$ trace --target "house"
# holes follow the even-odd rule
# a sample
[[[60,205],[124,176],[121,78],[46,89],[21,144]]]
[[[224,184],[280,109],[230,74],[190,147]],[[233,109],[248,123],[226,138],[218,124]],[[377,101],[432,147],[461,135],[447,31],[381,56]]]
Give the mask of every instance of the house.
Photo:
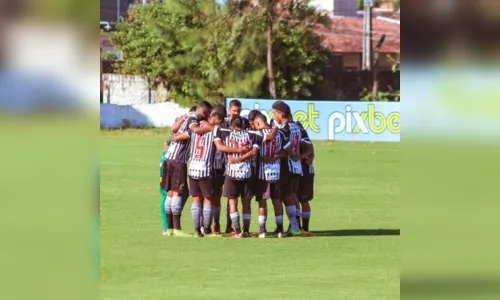
[[[330,29],[321,26],[317,26],[316,33],[324,37],[323,45],[331,51],[337,58],[335,64],[343,70],[354,71],[358,71],[362,69],[363,36],[364,22],[362,13],[357,11],[357,0],[332,0],[328,1],[320,0],[315,0],[312,5],[316,5],[317,8],[324,11],[330,11],[332,25]],[[399,57],[400,49],[400,36],[399,13],[391,12],[379,12],[372,15],[372,45],[376,45],[383,34],[387,36],[379,52],[379,71],[390,70],[394,64],[394,60]]]
[[[118,15],[121,17],[127,18],[128,14],[127,12],[130,4],[134,4],[138,0],[100,0],[100,21],[117,22],[118,20]],[[119,15],[118,12],[118,6],[119,8]]]
[[[362,69],[363,35],[363,18],[355,17],[333,17],[330,30],[319,25],[315,33],[324,37],[323,42],[323,46],[330,50],[338,59],[342,69],[345,70],[358,71]],[[372,45],[376,45],[384,33],[386,37],[379,52],[379,71],[392,69],[395,59],[399,58],[400,48],[400,28],[399,24],[389,22],[373,18],[372,21]]]

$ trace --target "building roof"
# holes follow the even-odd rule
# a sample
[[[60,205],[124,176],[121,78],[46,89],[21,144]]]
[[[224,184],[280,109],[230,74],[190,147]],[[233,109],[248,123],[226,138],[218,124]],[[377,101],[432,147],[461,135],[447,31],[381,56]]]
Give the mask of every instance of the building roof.
[[[379,16],[393,19],[398,20],[400,20],[400,14],[399,12],[389,11],[385,11],[377,12],[373,11],[372,15],[375,17]]]
[[[315,31],[318,34],[324,36],[323,45],[324,46],[333,52],[342,53],[361,53],[363,49],[363,18],[355,17],[334,17],[332,19],[331,30],[319,24]],[[372,21],[372,41],[373,45],[377,44],[382,34],[386,34],[385,40],[380,50],[380,53],[400,53],[400,26],[401,25],[373,18]]]

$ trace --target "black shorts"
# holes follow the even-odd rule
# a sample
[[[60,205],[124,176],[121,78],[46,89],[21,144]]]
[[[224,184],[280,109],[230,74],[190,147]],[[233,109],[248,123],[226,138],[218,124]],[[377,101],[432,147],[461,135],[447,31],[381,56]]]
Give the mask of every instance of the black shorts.
[[[237,199],[241,197],[245,200],[249,200],[253,197],[254,191],[254,182],[251,178],[243,180],[237,180],[226,176],[223,191],[223,196],[232,199]]]
[[[309,171],[309,167],[307,166],[303,168],[303,176],[301,176],[299,182],[298,195],[299,202],[307,202],[312,200],[314,196],[314,173],[310,173]]]
[[[284,197],[295,194],[295,196],[298,192],[299,182],[301,175],[292,173],[287,169],[282,169],[280,173],[280,197]]]
[[[255,190],[256,201],[258,201],[270,199],[280,199],[280,187],[279,182],[269,182],[264,180],[258,179],[256,183]]]
[[[214,183],[216,191],[217,192],[221,190],[224,185],[225,177],[225,169],[223,168],[221,169],[214,169]]]
[[[195,179],[191,177],[189,177],[189,185],[190,195],[193,197],[203,196],[205,198],[212,197],[215,193],[214,178],[212,177],[205,178],[199,179]]]
[[[163,170],[161,186],[164,190],[176,192],[182,194],[187,190],[187,165],[182,163],[173,162],[165,161],[163,165]]]

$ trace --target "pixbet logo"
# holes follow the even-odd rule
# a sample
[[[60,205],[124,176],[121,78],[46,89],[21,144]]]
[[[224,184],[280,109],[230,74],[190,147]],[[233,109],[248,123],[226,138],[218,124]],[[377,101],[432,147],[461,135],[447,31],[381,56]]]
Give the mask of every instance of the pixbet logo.
[[[352,111],[352,107],[348,104],[345,108],[345,112],[335,112],[330,115],[328,122],[328,134],[330,140],[334,140],[337,133],[359,134],[357,133],[367,134],[371,133],[380,134],[387,130],[392,133],[400,133],[400,112],[392,112],[387,116],[380,112],[375,112],[375,105],[369,103],[368,110],[360,112]]]

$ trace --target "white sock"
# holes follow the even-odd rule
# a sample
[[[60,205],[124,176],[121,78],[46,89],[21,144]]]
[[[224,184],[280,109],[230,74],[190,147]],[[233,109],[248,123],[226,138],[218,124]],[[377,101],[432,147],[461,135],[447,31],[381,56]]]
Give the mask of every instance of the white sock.
[[[297,222],[296,216],[296,209],[295,205],[291,206],[287,206],[286,209],[287,215],[289,219],[289,221],[291,225],[291,229],[297,231],[301,230],[300,229],[299,226]]]

